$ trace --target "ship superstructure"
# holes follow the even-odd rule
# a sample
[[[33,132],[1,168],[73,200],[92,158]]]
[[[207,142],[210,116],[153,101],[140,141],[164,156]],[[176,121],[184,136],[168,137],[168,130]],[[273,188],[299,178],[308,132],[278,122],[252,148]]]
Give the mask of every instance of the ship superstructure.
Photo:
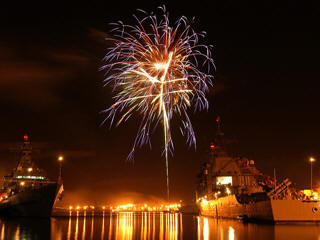
[[[197,204],[200,208],[201,214],[214,217],[276,221],[320,221],[320,203],[315,192],[308,196],[302,192],[293,188],[289,179],[286,179],[278,185],[276,179],[264,174],[257,169],[254,161],[244,157],[231,157],[226,150],[224,140],[224,135],[221,129],[219,117],[217,120],[218,126],[217,135],[214,142],[210,143],[210,159],[203,164],[200,174],[198,176],[198,185],[196,197]]]
[[[24,140],[19,152],[20,158],[16,168],[14,168],[10,175],[4,176],[3,180],[3,184],[0,190],[0,214],[19,216],[50,216],[51,214],[52,208],[57,196],[62,189],[62,182],[49,180],[43,170],[37,167],[32,159],[32,146],[30,141],[28,135],[24,135]]]

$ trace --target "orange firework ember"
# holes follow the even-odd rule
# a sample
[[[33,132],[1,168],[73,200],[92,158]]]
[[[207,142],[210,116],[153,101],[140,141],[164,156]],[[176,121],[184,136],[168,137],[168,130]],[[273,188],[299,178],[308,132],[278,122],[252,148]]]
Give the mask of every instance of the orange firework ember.
[[[145,16],[140,20],[134,16],[138,23],[132,27],[121,22],[115,23],[113,31],[114,37],[107,40],[112,40],[114,44],[110,49],[104,59],[107,63],[101,68],[106,70],[105,85],[112,84],[116,93],[114,97],[115,103],[106,110],[107,119],[111,119],[111,126],[114,121],[117,111],[120,115],[116,125],[126,120],[135,112],[143,116],[129,158],[133,158],[133,153],[136,147],[145,144],[151,145],[150,138],[150,131],[157,126],[159,122],[162,124],[164,136],[164,152],[166,160],[167,186],[167,193],[169,197],[168,158],[168,152],[172,153],[173,145],[170,124],[171,120],[175,114],[180,123],[180,130],[187,140],[189,146],[196,143],[195,134],[187,110],[192,106],[197,110],[208,109],[208,103],[205,94],[212,83],[213,75],[210,75],[210,68],[215,66],[211,57],[211,46],[199,44],[199,37],[204,37],[205,32],[195,33],[186,17],[182,17],[171,27],[165,7],[160,7],[162,13],[160,21],[153,13],[149,15],[145,12],[140,10]]]

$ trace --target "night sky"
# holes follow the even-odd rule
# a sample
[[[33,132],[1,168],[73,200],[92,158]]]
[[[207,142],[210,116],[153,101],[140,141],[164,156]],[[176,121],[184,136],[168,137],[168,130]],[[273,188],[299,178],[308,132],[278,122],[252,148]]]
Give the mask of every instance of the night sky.
[[[108,125],[101,125],[105,116],[100,112],[112,104],[111,88],[103,88],[103,72],[99,71],[108,46],[104,39],[110,29],[109,23],[121,20],[130,24],[134,23],[132,15],[138,7],[148,11],[155,11],[157,7],[165,3],[172,21],[183,15],[191,19],[195,15],[195,30],[208,32],[204,43],[214,45],[213,54],[216,66],[214,86],[207,95],[211,106],[207,112],[196,113],[192,118],[197,138],[197,149],[188,149],[183,138],[179,134],[174,134],[175,152],[169,163],[172,200],[191,202],[194,198],[196,178],[202,162],[208,158],[208,147],[216,132],[215,118],[220,114],[224,131],[229,143],[230,154],[244,156],[254,160],[261,171],[271,175],[275,167],[279,178],[289,177],[300,188],[307,188],[310,182],[308,158],[313,155],[318,161],[314,165],[314,183],[320,186],[320,158],[319,63],[319,41],[316,37],[318,30],[319,2],[290,0],[276,1],[195,1],[191,4],[177,1],[165,2],[150,1],[146,3],[134,1],[74,2],[44,1],[40,4],[33,1],[1,3],[0,64],[0,172],[1,176],[15,167],[16,157],[13,149],[25,133],[29,133],[35,148],[34,158],[38,165],[46,169],[50,177],[54,178],[58,176],[57,154],[64,154],[63,174],[65,189],[64,203],[112,203],[122,201],[154,201],[164,199],[166,195],[165,174],[165,162],[162,156],[162,133],[160,127],[152,137],[153,148],[144,147],[136,151],[134,163],[127,163],[126,158],[131,149],[138,126],[140,116],[136,115],[125,124],[109,129]]]

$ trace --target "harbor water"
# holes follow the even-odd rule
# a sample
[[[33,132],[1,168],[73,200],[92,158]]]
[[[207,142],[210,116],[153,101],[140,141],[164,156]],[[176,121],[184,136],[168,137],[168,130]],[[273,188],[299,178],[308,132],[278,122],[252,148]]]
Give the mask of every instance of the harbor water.
[[[320,240],[320,225],[315,223],[295,224],[267,224],[245,223],[235,220],[226,220],[203,217],[204,216],[183,215],[179,213],[147,213],[119,213],[109,216],[96,217],[88,215],[84,217],[82,216],[42,218],[0,218],[0,240],[34,240],[57,240],[110,239],[122,240],[139,239],[161,239],[165,240],[196,239],[234,240],[251,239],[270,240],[274,239],[279,240],[293,240],[297,239],[312,240]]]

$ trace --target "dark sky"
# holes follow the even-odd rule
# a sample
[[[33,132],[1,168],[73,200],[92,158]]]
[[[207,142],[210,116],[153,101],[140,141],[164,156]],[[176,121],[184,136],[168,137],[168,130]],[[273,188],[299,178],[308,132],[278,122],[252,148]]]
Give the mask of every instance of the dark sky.
[[[161,153],[161,131],[156,131],[152,139],[154,149],[142,148],[136,151],[134,164],[126,162],[138,127],[139,115],[115,129],[100,125],[105,116],[100,112],[111,104],[111,89],[102,87],[103,73],[98,71],[107,47],[104,39],[110,28],[108,23],[120,20],[131,24],[136,8],[153,11],[165,2],[150,1],[146,3],[135,1],[74,2],[44,1],[40,4],[34,1],[23,3],[1,3],[0,66],[0,170],[1,176],[16,165],[14,154],[9,151],[22,137],[24,133],[29,133],[36,148],[40,149],[35,155],[38,164],[46,169],[50,177],[56,177],[58,173],[56,157],[60,152],[66,157],[63,170],[66,193],[66,203],[76,199],[81,202],[111,203],[120,199],[141,201],[145,199],[149,201],[165,198],[165,163]],[[289,177],[300,189],[309,185],[309,170],[308,157],[313,156],[319,160],[314,166],[314,182],[320,185],[319,96],[319,41],[316,37],[318,30],[319,2],[290,0],[276,1],[245,1],[237,0],[213,1],[196,1],[192,3],[173,1],[165,4],[173,21],[183,14],[189,18],[196,17],[195,30],[205,30],[208,34],[205,43],[215,45],[213,54],[217,69],[213,87],[208,96],[210,103],[210,111],[194,114],[192,118],[197,137],[197,150],[187,148],[181,135],[174,136],[175,152],[169,163],[172,199],[190,202],[194,196],[196,177],[202,161],[207,157],[209,144],[216,132],[215,117],[220,114],[226,136],[232,143],[229,148],[232,155],[241,155],[255,160],[259,169],[271,175],[275,167],[279,177]]]

